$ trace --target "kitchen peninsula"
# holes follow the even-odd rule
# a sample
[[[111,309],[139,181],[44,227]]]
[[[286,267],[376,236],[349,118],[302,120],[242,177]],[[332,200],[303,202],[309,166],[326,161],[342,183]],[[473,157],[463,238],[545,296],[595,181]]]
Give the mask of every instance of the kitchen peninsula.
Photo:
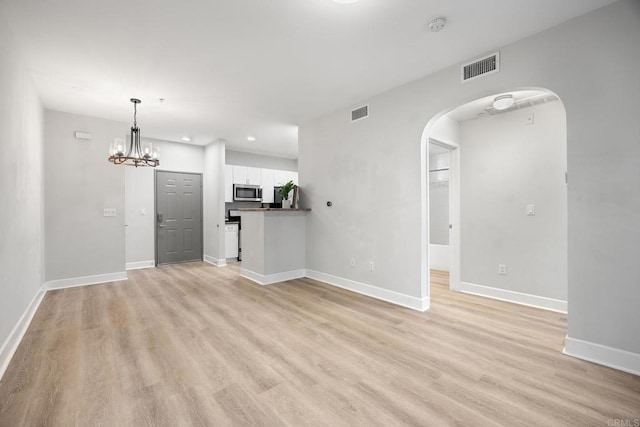
[[[306,250],[306,218],[310,209],[249,208],[240,209],[242,229],[241,238],[241,245],[243,253],[242,267],[240,272],[242,276],[262,285],[267,285],[305,276]]]

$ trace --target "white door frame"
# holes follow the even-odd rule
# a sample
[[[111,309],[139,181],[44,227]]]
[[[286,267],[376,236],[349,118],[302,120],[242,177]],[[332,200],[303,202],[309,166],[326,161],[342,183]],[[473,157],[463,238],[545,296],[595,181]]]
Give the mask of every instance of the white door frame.
[[[449,149],[450,155],[449,178],[449,222],[450,226],[449,235],[449,271],[450,275],[449,286],[452,290],[460,290],[460,171],[459,167],[460,151],[459,143],[451,141],[429,137],[427,143],[437,145]],[[431,262],[431,254],[428,250],[427,265],[430,270]],[[430,242],[430,238],[429,221],[427,221],[427,242]],[[427,201],[429,198],[430,186],[427,184]],[[429,164],[429,151],[427,148],[427,169]],[[429,290],[430,288],[430,275],[427,271]],[[427,217],[429,214],[429,210],[427,210]]]

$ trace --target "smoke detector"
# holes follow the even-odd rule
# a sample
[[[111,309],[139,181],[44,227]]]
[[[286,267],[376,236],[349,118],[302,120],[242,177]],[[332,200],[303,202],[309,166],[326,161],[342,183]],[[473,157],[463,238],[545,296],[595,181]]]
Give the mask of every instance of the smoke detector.
[[[442,30],[445,26],[446,23],[446,19],[442,17],[436,17],[431,20],[428,25],[430,31],[434,32],[438,32]]]

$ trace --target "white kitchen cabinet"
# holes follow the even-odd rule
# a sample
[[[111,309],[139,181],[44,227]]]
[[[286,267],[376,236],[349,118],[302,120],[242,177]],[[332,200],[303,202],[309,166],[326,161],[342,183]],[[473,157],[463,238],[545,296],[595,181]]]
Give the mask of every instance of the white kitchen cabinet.
[[[225,165],[225,202],[229,203],[233,202],[233,165]]]
[[[260,185],[262,184],[261,179],[261,175],[262,169],[260,168],[251,167],[247,167],[247,176],[248,180],[247,184],[256,185]]]
[[[229,259],[238,257],[238,232],[239,228],[238,224],[225,224],[225,258]]]
[[[233,175],[233,183],[236,184],[248,184],[247,169],[247,167],[243,166],[232,165]]]
[[[298,184],[298,172],[260,168],[232,165],[225,165],[225,202],[229,203],[233,202],[233,184],[241,184],[260,185],[263,189],[263,203],[274,203],[273,187],[283,185],[290,180]]]
[[[259,168],[250,167],[233,165],[233,184],[240,184],[261,185],[261,169]]]
[[[269,169],[261,169],[261,178],[263,193],[262,192],[263,199],[263,203],[274,203],[274,195],[273,188],[275,185],[275,170]]]

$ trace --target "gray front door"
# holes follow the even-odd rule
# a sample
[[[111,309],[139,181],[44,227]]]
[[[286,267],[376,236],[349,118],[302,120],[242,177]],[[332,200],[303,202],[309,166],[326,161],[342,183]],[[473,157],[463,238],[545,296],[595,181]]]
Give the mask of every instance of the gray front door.
[[[156,264],[163,264],[202,260],[202,175],[198,174],[156,171],[155,179],[156,187]]]

